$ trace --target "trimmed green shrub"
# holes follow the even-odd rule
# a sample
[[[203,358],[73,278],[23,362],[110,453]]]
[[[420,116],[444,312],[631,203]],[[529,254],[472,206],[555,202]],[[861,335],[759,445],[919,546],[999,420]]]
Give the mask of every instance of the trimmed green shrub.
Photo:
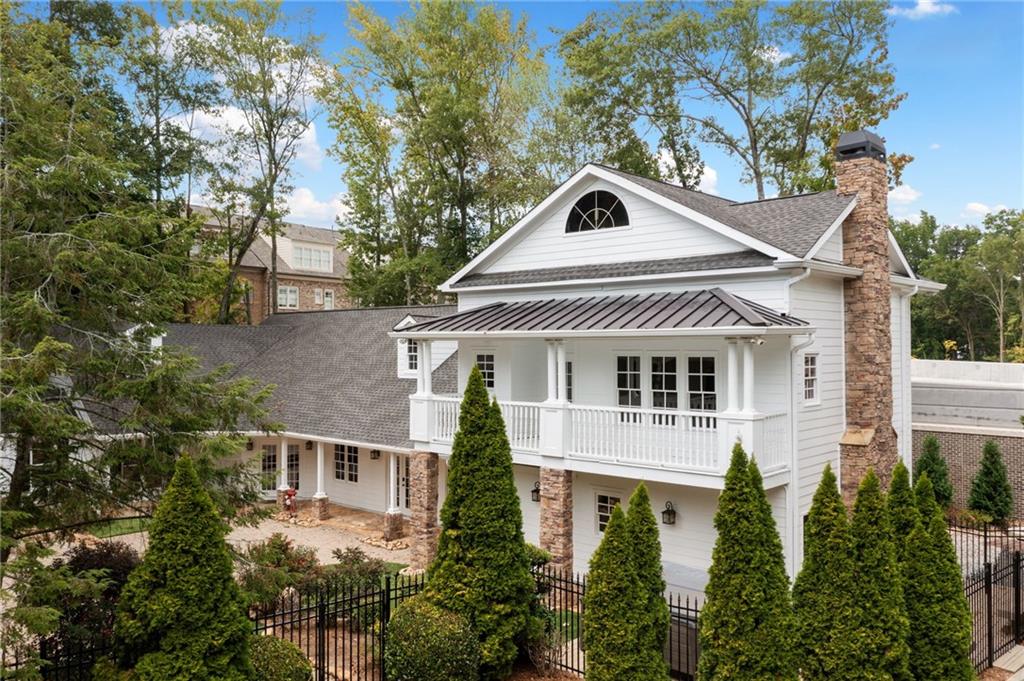
[[[529,563],[532,569],[542,567],[550,562],[552,557],[549,552],[531,543],[526,543],[526,550]]]
[[[238,573],[238,579],[245,602],[257,615],[266,615],[274,612],[278,606],[277,600],[285,589],[293,588],[302,593],[308,593],[315,588],[323,573],[315,548],[297,545],[292,539],[281,533],[274,533],[264,541],[251,544],[242,551],[239,557],[240,567]]]
[[[857,609],[851,614],[855,619],[855,639],[862,680],[905,681],[910,679],[907,637],[909,628],[904,601],[901,574],[892,537],[892,529],[879,479],[873,470],[869,470],[859,487],[851,522],[851,535],[854,570],[850,588]]]
[[[309,681],[312,675],[313,667],[310,661],[300,648],[290,641],[268,635],[253,635],[250,644],[250,654],[255,673],[252,681]]]
[[[480,638],[481,678],[486,680],[503,678],[508,675],[518,654],[518,648],[535,629],[531,622],[535,590],[522,529],[522,517],[514,481],[511,452],[499,406],[490,400],[479,371],[475,367],[469,377],[449,464],[447,495],[441,511],[441,530],[436,558],[429,568],[425,595],[433,604],[462,615]]]
[[[183,456],[176,462],[175,473],[156,508],[150,530],[149,547],[142,562],[131,574],[119,602],[114,632],[120,667],[134,670],[139,679],[159,681],[198,679],[242,681],[252,676],[248,649],[251,629],[238,586],[233,577],[233,564],[225,539],[227,526],[218,515],[209,494],[203,489],[190,458]]]
[[[669,623],[669,610],[664,596],[665,586],[662,571],[661,545],[659,531],[646,486],[641,482],[630,497],[626,518],[629,551],[643,592],[645,617],[639,642],[644,646],[640,652],[644,657],[643,666],[645,678],[667,678],[668,671],[664,655],[664,646],[668,635]]]
[[[480,648],[477,635],[462,615],[435,606],[422,594],[405,600],[396,609],[389,624],[384,654],[386,674],[389,681],[447,681],[454,679],[473,681],[478,678],[478,669],[480,665]]]
[[[617,681],[621,679],[665,679],[664,671],[659,675],[653,673],[645,648],[641,643],[650,625],[650,619],[645,607],[647,600],[646,587],[641,584],[631,553],[631,540],[625,514],[617,504],[605,528],[601,543],[591,558],[584,602],[583,638],[587,662],[586,678],[590,681]]]
[[[985,443],[980,468],[972,483],[968,506],[973,511],[986,514],[996,522],[1004,522],[1013,512],[1013,495],[1006,468],[997,443],[990,440]]]
[[[897,560],[903,571],[905,560],[904,555],[910,534],[920,521],[915,495],[910,483],[909,473],[902,461],[898,461],[894,469],[887,499],[887,507],[892,533],[892,537]]]
[[[718,535],[713,552],[708,584],[705,590],[706,599],[700,614],[700,652],[697,677],[707,680],[726,679],[735,681],[788,680],[797,678],[794,646],[796,634],[782,547],[756,465],[749,461],[743,449],[738,443],[734,448],[714,522]]]
[[[797,655],[801,678],[805,681],[858,681],[862,678],[858,663],[852,626],[857,608],[849,589],[853,570],[849,524],[845,508],[831,466],[826,466],[813,500],[806,524],[803,565],[793,588],[794,611],[797,623]]]
[[[911,651],[910,668],[915,680],[971,681],[975,676],[970,658],[972,620],[955,551],[942,510],[936,502],[929,478],[926,473],[918,479],[914,489],[921,519],[907,540],[905,598],[910,627],[908,640]]]
[[[926,474],[932,482],[937,503],[944,509],[950,508],[953,498],[953,489],[949,477],[948,466],[940,451],[939,440],[933,435],[928,435],[923,439],[921,455],[915,464],[914,475],[915,480]]]

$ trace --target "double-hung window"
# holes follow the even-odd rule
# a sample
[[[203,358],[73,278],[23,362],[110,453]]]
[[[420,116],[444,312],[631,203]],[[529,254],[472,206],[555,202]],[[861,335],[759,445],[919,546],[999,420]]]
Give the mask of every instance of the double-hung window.
[[[407,341],[406,351],[407,369],[410,371],[417,371],[419,364],[419,350],[418,341],[411,339]]]
[[[299,306],[299,292],[297,287],[293,286],[278,286],[278,307],[285,309],[297,309]]]
[[[266,444],[262,446],[261,468],[262,488],[265,491],[272,491],[276,488],[277,468],[277,445]]]
[[[616,357],[616,377],[617,405],[621,407],[638,408],[642,407],[641,370],[641,359],[639,355],[621,355]],[[641,417],[640,413],[622,412],[619,417],[621,422],[639,422]]]
[[[287,481],[290,488],[297,490],[299,489],[299,445],[288,444],[287,449]]]
[[[714,356],[692,356],[687,358],[687,396],[689,409],[695,411],[702,411],[713,412],[717,411],[717,403],[715,361]],[[713,428],[717,425],[715,416],[693,416],[690,420],[690,426],[697,428]]]
[[[346,458],[345,445],[335,444],[334,447],[334,476],[336,480],[345,480]]]
[[[358,447],[347,445],[335,444],[334,449],[334,476],[336,480],[358,483],[359,465],[359,452]]]
[[[810,405],[817,404],[820,399],[819,389],[818,356],[816,353],[808,353],[804,355],[803,372],[803,393],[804,403]]]
[[[652,407],[656,409],[677,410],[679,405],[677,378],[677,360],[675,356],[667,355],[655,355],[650,357],[651,363],[651,393]],[[675,417],[668,415],[658,415],[654,421],[656,425],[675,425]]]
[[[495,388],[495,356],[492,354],[485,353],[476,355],[476,365],[481,373],[486,388],[491,389]]]

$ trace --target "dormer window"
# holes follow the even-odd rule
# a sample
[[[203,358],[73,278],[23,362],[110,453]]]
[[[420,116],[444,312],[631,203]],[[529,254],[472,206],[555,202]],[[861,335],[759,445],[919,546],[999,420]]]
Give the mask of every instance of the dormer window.
[[[610,192],[602,190],[597,190],[588,193],[579,198],[570,211],[565,228],[566,233],[574,233],[594,230],[628,226],[629,222],[626,208],[619,198]]]
[[[293,250],[295,266],[298,269],[310,270],[328,272],[332,272],[332,254],[331,249],[306,246],[295,245]]]

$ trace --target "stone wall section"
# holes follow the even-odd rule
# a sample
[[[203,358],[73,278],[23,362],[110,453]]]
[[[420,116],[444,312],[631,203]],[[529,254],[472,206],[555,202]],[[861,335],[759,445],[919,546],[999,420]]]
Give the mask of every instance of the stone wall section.
[[[1007,468],[1014,496],[1014,517],[1024,519],[1024,433],[1019,436],[1003,436],[974,433],[934,431],[915,428],[913,432],[913,456],[915,464],[922,451],[924,438],[931,434],[939,440],[941,454],[948,465],[950,481],[954,492],[953,504],[958,507],[966,508],[973,479],[979,469],[984,444],[988,440],[994,440],[999,446],[1002,457]]]
[[[539,528],[541,548],[549,552],[552,556],[551,565],[558,570],[571,571],[573,566],[573,480],[572,471],[541,467],[540,472],[540,515]]]
[[[436,554],[439,533],[438,514],[438,486],[439,464],[438,455],[433,452],[420,451],[410,454],[410,498],[412,547],[411,552],[411,567],[416,570],[426,570]]]

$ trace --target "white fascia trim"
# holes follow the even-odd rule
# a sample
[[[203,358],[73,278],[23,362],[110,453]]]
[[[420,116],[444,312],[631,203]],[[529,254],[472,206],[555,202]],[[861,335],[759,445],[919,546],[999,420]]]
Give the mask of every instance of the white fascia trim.
[[[360,448],[402,453],[410,453],[416,451],[410,448],[370,443],[361,441],[317,435],[313,435],[288,431],[283,431],[279,433],[268,434],[263,431],[239,431],[242,435],[267,439],[275,439],[288,438],[306,440],[331,444],[339,444],[355,446]]]
[[[890,279],[891,283],[899,287],[910,289],[916,289],[927,292],[939,292],[946,289],[946,285],[941,283],[920,279],[906,277],[901,275],[891,274]]]
[[[388,334],[396,338],[430,339],[491,338],[615,338],[709,336],[732,337],[765,336],[784,336],[803,335],[814,332],[816,328],[809,326],[773,327],[734,326],[725,328],[663,329],[620,329],[598,330],[562,330],[556,329],[513,331],[430,331],[409,332],[395,331]]]
[[[917,277],[906,258],[895,237],[891,230],[887,229],[888,241],[891,248],[893,248],[897,255],[900,262],[909,274],[909,278],[916,280]]]
[[[831,238],[837,230],[841,228],[842,224],[856,206],[858,201],[855,195],[848,205],[842,212],[828,229],[819,238],[803,258],[808,259],[813,258],[816,254]]]
[[[775,258],[793,258],[792,254],[788,253],[719,222],[703,214],[668,199],[622,177],[589,163],[560,186],[539,204],[531,210],[504,234],[438,287],[441,292],[453,292],[452,285],[464,276],[484,263],[513,239],[530,223],[547,210],[566,193],[587,177],[595,177],[606,181],[633,193],[670,211],[694,221],[719,233],[736,242]]]
[[[742,277],[746,275],[755,275],[777,273],[777,268],[773,266],[759,266],[761,267],[738,268],[676,272],[648,275],[623,276],[600,278],[578,279],[498,285],[456,287],[451,292],[463,294],[501,290],[519,290],[539,288],[569,287],[657,281],[670,281],[688,279],[710,279],[724,277]]]
[[[774,264],[777,269],[784,270],[800,268],[805,268],[818,273],[838,276],[844,278],[856,278],[863,275],[863,269],[846,265],[817,260],[799,259],[787,259],[783,260],[776,260]]]
[[[1018,438],[1024,438],[1024,429],[1017,428],[986,426],[976,426],[965,424],[939,424],[913,421],[911,426],[914,431],[948,433]]]

